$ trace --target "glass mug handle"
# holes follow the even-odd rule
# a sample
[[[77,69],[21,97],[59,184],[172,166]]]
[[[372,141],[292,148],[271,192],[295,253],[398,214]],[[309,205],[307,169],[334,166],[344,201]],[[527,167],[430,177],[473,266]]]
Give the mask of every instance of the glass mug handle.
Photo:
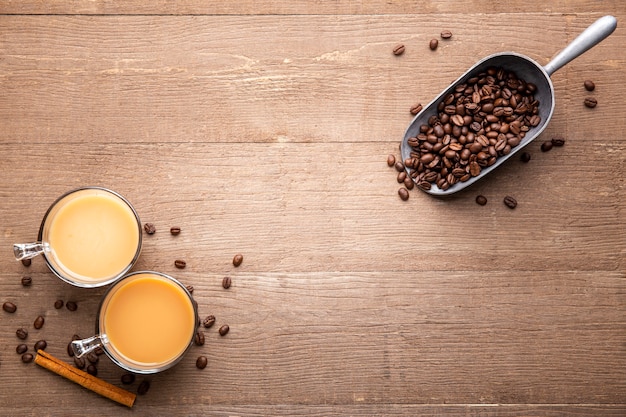
[[[96,335],[85,339],[72,341],[71,343],[71,347],[74,353],[75,357],[79,358],[89,353],[98,348],[103,346],[103,341],[101,335]]]
[[[16,260],[20,261],[26,259],[30,259],[41,254],[45,252],[49,252],[50,248],[49,244],[44,242],[33,242],[35,243],[17,244],[13,244],[13,250]]]

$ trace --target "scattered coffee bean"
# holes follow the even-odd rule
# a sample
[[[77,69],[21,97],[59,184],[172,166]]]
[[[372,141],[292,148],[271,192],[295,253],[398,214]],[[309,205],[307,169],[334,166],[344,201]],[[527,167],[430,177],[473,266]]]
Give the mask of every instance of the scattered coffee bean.
[[[22,354],[26,353],[28,350],[28,346],[25,344],[19,344],[16,348],[16,353],[21,355]]]
[[[523,152],[520,157],[520,160],[525,163],[528,163],[531,159],[531,154],[527,152]]]
[[[135,380],[135,375],[131,373],[126,373],[121,376],[121,380],[122,384],[127,385],[128,385],[132,384]]]
[[[517,204],[517,200],[514,198],[510,196],[506,196],[503,201],[504,201],[504,203],[508,208],[512,209],[516,208]]]
[[[83,357],[77,358],[79,357],[74,356],[74,363],[76,368],[81,369],[81,370],[85,368],[86,364],[86,362]]]
[[[85,356],[88,362],[95,365],[96,364],[99,362],[99,358],[97,354],[96,353],[92,351],[93,352],[90,352]]]
[[[29,276],[23,276],[21,280],[21,284],[26,287],[28,287],[32,285],[32,278]]]
[[[565,142],[565,139],[562,137],[558,136],[552,138],[551,141],[552,144],[557,147],[561,147],[564,146]]]
[[[69,357],[74,357],[75,354],[72,347],[72,343],[70,341],[67,346],[67,353]]]
[[[59,299],[55,301],[54,305],[55,309],[61,309],[64,305],[64,301],[60,299]]]
[[[105,353],[103,348],[101,347],[96,347],[93,352],[98,356],[100,356]]]
[[[70,311],[76,311],[78,307],[76,302],[72,301],[68,301],[66,304],[66,308]]]
[[[16,309],[17,311],[17,307],[14,303],[10,302],[5,302],[3,305],[3,310],[6,312],[11,313],[15,313]]]
[[[199,356],[196,361],[196,367],[199,369],[205,369],[208,363],[208,359],[204,356]]]
[[[407,178],[407,174],[406,171],[401,171],[403,172],[398,173],[397,177],[397,181],[399,184],[403,184],[405,179]]]
[[[231,288],[230,287],[232,283],[232,279],[228,276],[227,276],[223,278],[222,283],[222,287],[225,289]]]
[[[595,84],[593,81],[589,80],[585,80],[584,82],[584,86],[586,90],[591,92],[592,91],[595,89]]]
[[[145,223],[144,226],[144,231],[149,235],[151,235],[155,233],[156,232],[156,228],[154,224],[152,223]]]
[[[396,160],[394,155],[393,154],[389,154],[387,158],[387,164],[389,167],[393,167],[395,164]]]
[[[550,141],[546,141],[541,144],[541,151],[543,152],[547,152],[551,150],[553,146],[553,143]]]
[[[171,227],[170,229],[170,233],[173,235],[179,235],[181,231],[181,228],[179,227]]]
[[[22,362],[25,363],[31,363],[34,359],[34,358],[33,354],[29,353],[24,353],[21,358]]]
[[[434,51],[435,50],[437,49],[438,45],[438,40],[436,39],[431,39],[429,45],[430,49]]]
[[[187,285],[186,287],[187,291],[191,294],[193,294],[194,290],[194,287],[191,285]]]
[[[402,55],[405,51],[405,46],[402,44],[397,44],[393,49],[393,54],[397,56]]]
[[[531,128],[537,126],[542,120],[538,114],[539,102],[535,97],[536,85],[517,77],[516,73],[497,67],[490,67],[485,70],[456,85],[453,91],[444,97],[437,105],[437,113],[432,115],[427,122],[422,124],[417,135],[408,139],[408,143],[411,148],[410,157],[403,161],[409,171],[409,175],[420,189],[428,190],[435,185],[442,190],[446,190],[458,182],[464,182],[480,174],[483,169],[496,163],[497,158],[508,155],[514,147],[518,146]]]
[[[408,176],[404,179],[404,185],[408,190],[412,190],[413,189],[415,184],[414,183],[412,179]]]
[[[402,172],[406,169],[405,168],[402,162],[398,161],[397,161],[394,166],[397,172]]]
[[[444,39],[450,39],[452,36],[452,32],[448,30],[443,30],[440,34],[441,38]]]
[[[89,364],[87,367],[86,372],[91,375],[93,376],[97,376],[98,373],[97,368],[94,364]]]
[[[194,344],[197,346],[201,346],[205,344],[205,336],[204,332],[200,331],[197,331],[194,337]]]
[[[137,393],[140,395],[146,395],[150,388],[150,382],[147,380],[143,380],[139,385],[137,389]]]
[[[213,315],[208,315],[203,321],[203,325],[205,328],[209,328],[213,326],[216,320],[215,316]]]
[[[226,323],[225,325],[223,325],[219,328],[219,332],[220,336],[225,336],[229,331],[229,327]]]
[[[35,329],[41,329],[43,326],[45,322],[45,321],[44,317],[40,315],[35,320],[33,324]]]
[[[584,99],[584,105],[589,108],[595,108],[597,105],[597,100],[594,98],[589,97]]]
[[[487,199],[486,197],[482,195],[478,195],[475,200],[477,204],[483,206],[487,204]]]
[[[405,188],[403,187],[398,190],[398,194],[400,197],[402,201],[407,201],[409,198],[409,191]]]
[[[19,328],[16,332],[16,336],[20,339],[24,340],[25,339],[28,337],[28,332],[27,330],[23,328]]]
[[[175,260],[174,264],[176,268],[180,269],[184,269],[186,266],[186,262],[183,260]]]
[[[24,265],[22,266],[29,267],[31,265],[32,261],[31,259],[22,259],[21,262]]]
[[[422,111],[423,107],[421,103],[417,103],[410,108],[410,112],[412,115],[416,115],[420,112]]]
[[[243,255],[241,254],[236,254],[233,259],[233,264],[235,267],[239,267],[242,264],[243,260]]]
[[[47,342],[44,340],[40,340],[36,342],[34,346],[34,351],[36,352],[40,350],[45,350],[47,346]]]

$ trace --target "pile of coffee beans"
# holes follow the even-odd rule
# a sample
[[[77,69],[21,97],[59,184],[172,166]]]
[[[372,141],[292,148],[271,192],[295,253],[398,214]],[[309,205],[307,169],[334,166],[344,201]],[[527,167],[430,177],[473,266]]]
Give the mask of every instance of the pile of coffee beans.
[[[460,84],[438,104],[437,114],[430,117],[427,124],[422,124],[418,135],[407,140],[413,151],[404,162],[416,184],[427,191],[434,184],[444,191],[456,183],[466,181],[473,177],[478,176],[483,168],[493,165],[500,156],[506,155],[521,142],[530,128],[538,125],[541,120],[539,114],[539,101],[535,99],[536,86],[517,77],[515,73],[501,68],[492,67]]]

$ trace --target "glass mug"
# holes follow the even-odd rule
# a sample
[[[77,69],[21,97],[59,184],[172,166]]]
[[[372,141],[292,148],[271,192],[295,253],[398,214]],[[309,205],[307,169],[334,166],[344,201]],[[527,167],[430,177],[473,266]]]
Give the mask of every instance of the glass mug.
[[[115,283],[104,295],[99,308],[96,323],[96,335],[86,339],[73,341],[71,345],[76,357],[82,357],[100,346],[110,359],[119,366],[128,371],[139,374],[150,374],[163,371],[175,365],[184,355],[193,343],[199,323],[197,305],[186,287],[174,278],[161,273],[150,271],[139,271],[127,275]]]
[[[73,285],[80,287],[97,287],[106,285],[122,277],[133,267],[139,256],[142,244],[142,226],[138,215],[130,203],[118,193],[101,187],[85,187],[68,192],[57,199],[45,214],[40,227],[37,243],[14,244],[14,253],[17,260],[30,259],[42,253],[48,266],[56,276]]]

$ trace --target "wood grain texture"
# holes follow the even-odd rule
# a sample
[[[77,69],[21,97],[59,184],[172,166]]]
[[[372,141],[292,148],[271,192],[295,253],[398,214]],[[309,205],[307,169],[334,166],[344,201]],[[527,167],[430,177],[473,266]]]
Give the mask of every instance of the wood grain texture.
[[[39,257],[27,268],[12,259],[11,244],[35,240],[43,213],[58,195],[78,186],[101,185],[118,191],[133,203],[143,222],[154,222],[158,233],[146,237],[137,267],[170,273],[192,287],[202,317],[214,313],[218,322],[175,368],[150,378],[151,390],[137,399],[132,415],[303,416],[621,416],[626,414],[626,255],[624,183],[626,66],[623,29],[553,75],[557,109],[545,133],[527,148],[533,157],[527,165],[514,158],[489,177],[453,197],[440,200],[414,190],[406,203],[397,197],[396,171],[386,165],[387,154],[398,154],[398,144],[411,118],[408,109],[416,102],[426,103],[475,61],[493,52],[513,50],[545,63],[597,17],[612,12],[620,22],[626,17],[621,2],[557,1],[532,8],[525,2],[234,2],[126,2],[6,1],[0,4],[0,249],[0,302],[11,301],[19,306],[16,314],[0,313],[0,415],[87,415],[118,416],[129,411],[18,358],[16,328],[29,328],[28,348],[46,338],[49,353],[69,361],[65,348],[73,334],[91,336],[102,289],[76,289],[53,277]],[[98,376],[119,386],[122,371],[102,356]],[[566,146],[541,153],[541,142],[559,134],[566,138]],[[445,28],[455,35],[432,52],[427,42]],[[53,308],[56,299],[77,301],[78,311]],[[520,203],[514,211],[502,205],[504,195],[513,195]],[[210,361],[205,371],[195,368],[195,359],[202,354]],[[600,105],[591,110],[581,104],[586,96],[596,97]],[[408,46],[404,55],[396,57],[390,51],[399,42]],[[39,314],[47,319],[41,331],[31,325]],[[581,83],[592,78],[598,87],[590,94]],[[234,269],[231,257],[242,252],[244,264]],[[226,322],[232,330],[221,338],[216,329]],[[484,208],[473,201],[478,193],[489,198]],[[224,291],[220,281],[228,274],[233,286]],[[31,288],[20,285],[25,274],[34,279]],[[175,258],[188,262],[184,270],[174,268]],[[180,236],[169,235],[170,226],[181,226]]]

